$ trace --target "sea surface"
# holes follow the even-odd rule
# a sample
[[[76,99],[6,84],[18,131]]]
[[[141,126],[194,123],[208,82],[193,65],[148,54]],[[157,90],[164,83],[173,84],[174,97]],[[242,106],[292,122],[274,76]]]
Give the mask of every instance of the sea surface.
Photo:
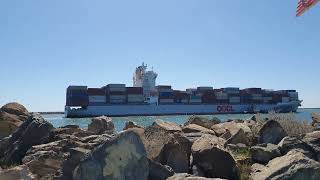
[[[132,121],[139,125],[143,126],[147,126],[151,125],[157,119],[161,119],[167,121],[174,122],[178,124],[182,124],[186,122],[191,115],[174,115],[172,116],[144,116],[114,117],[112,118],[115,125],[116,131],[121,131],[124,127],[126,121]],[[48,121],[53,124],[54,127],[59,127],[69,125],[77,125],[82,128],[86,129],[91,122],[91,118],[65,118],[63,114],[43,114],[43,117]],[[314,112],[320,114],[320,108],[310,109],[306,109],[300,108],[297,113],[294,113],[295,118],[298,120],[312,122],[311,113]],[[231,119],[247,119],[253,116],[253,114],[226,114],[222,115],[204,115],[209,118],[217,117],[223,121]],[[266,114],[262,116],[268,116]]]

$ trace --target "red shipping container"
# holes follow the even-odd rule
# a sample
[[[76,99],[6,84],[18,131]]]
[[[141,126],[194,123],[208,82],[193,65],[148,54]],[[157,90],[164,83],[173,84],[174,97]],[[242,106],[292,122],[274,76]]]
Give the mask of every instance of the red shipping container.
[[[88,88],[87,93],[88,91],[88,95],[105,96],[105,91],[103,89],[99,88]]]
[[[128,87],[126,88],[127,94],[143,94],[143,88],[141,87]]]

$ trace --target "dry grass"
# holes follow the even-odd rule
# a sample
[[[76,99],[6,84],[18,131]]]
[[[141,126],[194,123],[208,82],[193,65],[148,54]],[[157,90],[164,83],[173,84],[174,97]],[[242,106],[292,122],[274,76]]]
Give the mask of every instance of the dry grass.
[[[274,120],[280,123],[281,127],[282,126],[289,136],[296,136],[304,134],[311,132],[315,130],[315,127],[314,127],[305,120],[304,121],[298,120],[296,118],[294,113],[281,114],[273,112],[269,112],[266,118],[263,115],[259,114],[256,115],[257,119],[257,123],[252,127],[252,131],[254,135],[257,135],[259,130],[262,126],[267,120]]]

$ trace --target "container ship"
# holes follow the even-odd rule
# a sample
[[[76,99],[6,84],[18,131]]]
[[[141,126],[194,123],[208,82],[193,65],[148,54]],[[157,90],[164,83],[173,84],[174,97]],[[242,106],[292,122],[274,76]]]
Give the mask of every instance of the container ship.
[[[67,88],[66,97],[65,116],[70,118],[75,117],[91,117],[104,115],[109,116],[147,116],[170,115],[201,115],[220,114],[243,113],[265,113],[272,111],[285,113],[290,112],[296,112],[302,101],[299,99],[297,90],[271,90],[259,88],[250,88],[242,89],[235,87],[230,87],[215,89],[210,86],[203,86],[195,88],[191,88],[184,90],[175,90],[169,85],[156,85],[156,80],[159,75],[152,70],[147,72],[147,65],[143,64],[135,69],[133,77],[133,87],[128,87],[124,84],[109,84],[105,86],[97,88],[89,88],[86,86],[70,86]]]

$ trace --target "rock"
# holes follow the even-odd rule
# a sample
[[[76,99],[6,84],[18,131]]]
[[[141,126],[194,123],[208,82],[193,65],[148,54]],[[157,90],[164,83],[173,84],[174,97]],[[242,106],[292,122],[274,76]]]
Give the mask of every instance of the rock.
[[[70,154],[66,161],[63,162],[62,167],[62,174],[64,179],[68,180],[73,178],[73,172],[74,170],[83,158],[88,154],[89,154],[90,150],[88,149],[83,148],[79,147],[75,147],[77,148],[70,148],[69,153],[70,151]]]
[[[9,137],[7,137],[0,140],[0,158],[4,156],[4,154],[7,149],[9,145]]]
[[[281,154],[278,146],[273,144],[269,144],[271,143],[267,144],[263,144],[256,146],[251,147],[250,150],[251,157],[253,161],[254,162],[262,164],[266,164],[267,163],[271,160],[277,157],[281,156]]]
[[[166,165],[170,166],[173,170],[174,172],[179,173],[187,173],[189,170],[189,158],[187,154],[179,143],[173,140],[172,142],[168,142],[168,143],[164,145],[160,154],[157,158],[157,161],[164,165]]]
[[[31,173],[35,175],[37,179],[50,179],[55,176],[58,176],[62,168],[63,161],[65,160],[68,154],[63,150],[64,146],[64,143],[68,143],[69,142],[61,141],[58,141],[50,143],[34,146],[29,150],[24,158],[23,157],[22,163],[28,167]]]
[[[302,140],[304,142],[309,146],[311,147],[316,156],[316,158],[319,162],[320,160],[320,131],[313,131],[315,132],[307,133],[305,136]]]
[[[196,166],[204,173],[205,177],[210,177],[230,179],[239,179],[239,173],[238,168],[235,161],[232,156],[228,151],[223,148],[226,142],[224,139],[210,135],[206,134],[194,142],[192,146],[192,152],[193,160],[192,165]]]
[[[88,157],[81,161],[80,163],[74,171],[73,175],[73,179],[78,180],[105,179],[146,180],[149,174],[149,165],[146,152],[143,144],[140,138],[139,134],[132,131],[125,131],[109,141],[106,142],[91,152]]]
[[[39,114],[33,114],[28,117],[28,118],[12,135],[9,139],[9,145],[7,149],[4,154],[4,156],[2,160],[3,164],[7,165],[20,164],[22,160],[26,153],[32,146],[44,143],[48,141],[50,132],[53,128],[53,126],[42,118]]]
[[[185,133],[192,133],[199,132],[204,134],[208,134],[215,135],[215,132],[214,131],[198,125],[196,124],[190,124],[188,125],[183,127],[182,131]]]
[[[233,151],[239,152],[240,151],[244,151],[248,150],[248,148],[245,144],[239,143],[237,144],[227,144],[226,147],[228,150]]]
[[[19,116],[21,115],[26,116],[30,115],[29,114],[28,110],[22,105],[18,103],[14,103],[16,102],[13,103],[9,103],[5,105],[1,108],[2,111],[7,113],[12,114]]]
[[[177,124],[172,122],[168,122],[158,119],[157,121],[156,119],[152,126],[161,128],[162,129],[171,133],[177,132],[181,132],[182,130],[182,128],[178,125]]]
[[[303,153],[310,158],[314,159],[316,158],[313,152],[313,149],[307,143],[303,142],[300,138],[296,137],[286,137],[278,144],[281,154],[284,155],[286,154],[290,151],[294,149],[298,150],[298,149]]]
[[[199,177],[192,175],[184,173],[177,173],[179,174],[175,174],[175,175],[168,178],[167,180],[223,180],[221,179],[215,178],[211,178]]]
[[[91,150],[114,137],[106,134],[102,135],[94,135],[87,137],[82,138],[78,138],[72,135],[66,135],[64,139],[59,140],[45,144],[37,145],[32,147],[27,153],[22,162],[29,167],[30,171],[39,179],[48,179],[57,178],[63,180],[67,180],[72,179],[73,175],[73,171],[80,162],[81,159]]]
[[[0,139],[3,139],[1,138],[6,137],[13,133],[27,118],[29,114],[25,107],[17,103],[11,103],[4,105],[0,110]]]
[[[269,120],[262,126],[258,133],[259,137],[259,143],[262,144],[267,143],[278,144],[283,138],[287,136],[287,134],[280,124],[277,121],[273,120]]]
[[[143,127],[138,125],[135,123],[131,121],[129,121],[125,123],[125,127],[122,129],[125,130],[133,128],[143,128]]]
[[[293,149],[292,151],[288,152],[285,156],[279,157],[272,160],[264,167],[255,168],[251,177],[252,179],[259,180],[271,179],[275,180],[286,179],[301,179],[316,180],[320,179],[320,163],[309,158],[302,153]]]
[[[212,126],[211,129],[216,132],[217,135],[220,136],[228,141],[228,144],[235,144],[240,143],[248,145],[252,145],[253,135],[251,130],[246,124],[242,123],[230,122],[224,122],[226,123],[222,123]]]
[[[112,118],[104,116],[100,116],[100,117],[93,118],[91,123],[88,126],[88,131],[95,132],[93,133],[100,134],[115,134],[116,132],[114,125],[112,121]]]
[[[31,174],[27,166],[21,165],[22,166],[17,166],[10,169],[5,170],[5,171],[0,172],[0,179],[3,180],[36,180],[35,176]]]
[[[200,132],[195,132],[197,133],[184,133],[184,135],[188,140],[192,144],[204,134]]]
[[[213,117],[210,121],[208,118],[199,116],[191,116],[188,120],[184,125],[185,126],[187,126],[191,124],[195,124],[199,126],[201,126],[205,128],[210,129],[213,125],[221,123],[221,120],[216,117]]]
[[[151,160],[149,160],[149,175],[148,179],[151,180],[165,180],[170,177],[174,175],[175,174],[173,170],[170,166],[163,165],[157,162],[155,162]]]

